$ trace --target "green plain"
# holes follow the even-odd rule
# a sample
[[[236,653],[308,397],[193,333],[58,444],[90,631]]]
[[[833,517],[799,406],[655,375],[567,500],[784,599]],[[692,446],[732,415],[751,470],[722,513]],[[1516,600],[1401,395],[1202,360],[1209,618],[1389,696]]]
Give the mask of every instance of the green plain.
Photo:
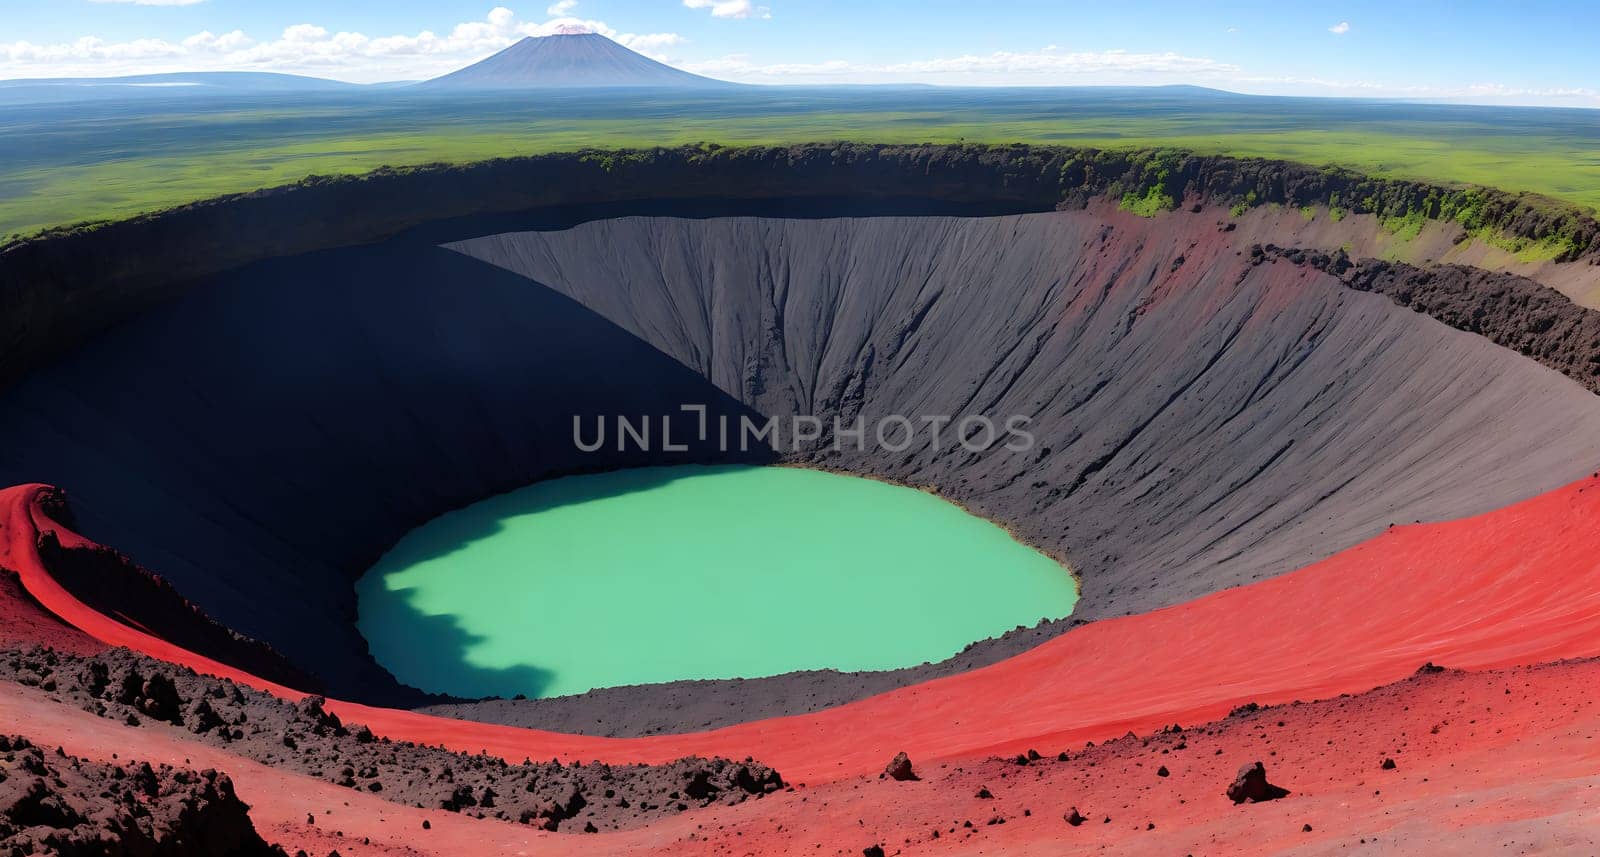
[[[692,143],[781,144],[816,141],[1026,143],[1123,148],[1158,146],[1349,167],[1369,174],[1533,191],[1589,207],[1600,207],[1600,111],[1417,105],[1320,99],[1250,98],[1203,91],[989,90],[772,90],[713,97],[540,96],[427,98],[398,95],[267,97],[201,105],[178,101],[117,105],[54,105],[0,108],[0,235],[24,234],[55,225],[128,216],[213,196],[285,184],[313,174],[363,173],[379,167],[469,161],[576,149],[669,146]]]

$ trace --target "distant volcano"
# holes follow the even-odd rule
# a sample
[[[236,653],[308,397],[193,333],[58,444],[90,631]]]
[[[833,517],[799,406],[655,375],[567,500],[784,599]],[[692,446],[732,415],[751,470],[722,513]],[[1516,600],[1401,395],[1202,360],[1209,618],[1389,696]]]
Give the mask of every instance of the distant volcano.
[[[707,88],[733,86],[728,83],[692,74],[650,59],[599,34],[585,33],[525,38],[509,47],[473,65],[420,84],[425,89],[485,89],[627,87]]]

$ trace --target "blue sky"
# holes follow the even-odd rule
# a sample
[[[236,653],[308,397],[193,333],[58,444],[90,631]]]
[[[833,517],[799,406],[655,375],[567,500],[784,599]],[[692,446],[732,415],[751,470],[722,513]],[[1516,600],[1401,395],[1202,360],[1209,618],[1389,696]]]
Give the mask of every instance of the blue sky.
[[[0,0],[0,78],[226,69],[288,71],[362,82],[429,77],[479,59],[522,36],[581,28],[601,32],[659,59],[712,76],[769,83],[922,82],[955,85],[1067,85],[1195,83],[1246,92],[1465,99],[1484,102],[1600,106],[1600,53],[1592,48],[1594,11],[1587,0],[1515,2],[1217,2],[1014,0],[853,0],[544,0],[500,6],[479,0],[389,0],[384,3],[290,0]]]

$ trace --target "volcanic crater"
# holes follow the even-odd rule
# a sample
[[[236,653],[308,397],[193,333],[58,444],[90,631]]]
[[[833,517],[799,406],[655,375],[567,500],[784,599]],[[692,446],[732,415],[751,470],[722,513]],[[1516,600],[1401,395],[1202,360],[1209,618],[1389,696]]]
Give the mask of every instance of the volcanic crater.
[[[46,564],[60,592],[22,582],[47,609],[83,601],[107,616],[101,641],[166,640],[186,663],[269,679],[279,690],[324,693],[362,711],[412,709],[363,721],[424,740],[452,735],[507,755],[545,739],[504,726],[569,732],[563,751],[647,762],[742,747],[789,776],[827,775],[799,738],[830,721],[780,716],[892,709],[896,695],[961,694],[1046,662],[1099,670],[1072,680],[1093,687],[1164,680],[1085,649],[1092,637],[1137,658],[1132,626],[1168,629],[1160,645],[1220,653],[1237,604],[1294,604],[1293,622],[1343,621],[1353,608],[1336,592],[1422,572],[1371,553],[1415,524],[1464,520],[1551,500],[1594,471],[1600,411],[1582,336],[1522,349],[1503,339],[1545,327],[1512,323],[1522,291],[1552,296],[1556,323],[1588,329],[1594,314],[1539,283],[1540,270],[1495,270],[1440,226],[1401,249],[1370,211],[1332,222],[1300,214],[1349,177],[1310,177],[1295,165],[1190,158],[1163,180],[1179,204],[1150,218],[1118,204],[1123,183],[1145,181],[1142,163],[1111,165],[1064,151],[819,148],[699,157],[656,153],[656,164],[578,159],[388,176],[232,199],[6,249],[9,308],[32,322],[7,348],[12,384],[0,395],[0,484],[62,489],[12,489],[8,535]],[[1073,615],[976,642],[950,660],[897,670],[627,686],[549,700],[454,700],[402,685],[374,661],[356,625],[355,580],[406,533],[449,510],[554,477],[679,463],[805,466],[935,491],[1058,560],[1082,587]],[[573,419],[681,417],[683,404],[704,405],[711,420],[819,418],[823,435],[796,448],[737,450],[689,435],[686,449],[575,449]],[[1038,445],[1028,451],[937,443],[921,434],[903,451],[834,443],[834,425],[919,414],[1026,416]],[[929,752],[967,752],[1079,728],[1011,713]],[[1382,679],[1425,646],[1407,644],[1349,667],[1274,685],[1287,693]],[[462,202],[509,169],[590,171],[553,190],[507,190]],[[729,644],[786,624],[785,616],[681,616],[726,627]],[[1214,711],[1228,688],[1268,681],[1240,658],[1238,685],[1185,699],[1184,712]],[[870,735],[859,749],[828,743],[851,770],[891,755]],[[1083,713],[1084,724],[1141,723],[1158,705]],[[381,213],[370,223],[314,228],[353,201]],[[1231,193],[1248,183],[1278,203],[1240,212]],[[115,606],[92,594],[106,576],[128,579]],[[116,250],[117,264],[82,261],[89,245]],[[1301,653],[1309,663],[1338,647],[1310,639]],[[1201,635],[1183,617],[1209,610],[1217,617]],[[1418,301],[1419,281],[1451,295],[1450,301]],[[76,302],[114,292],[117,299],[80,314]],[[1259,628],[1237,648],[1266,645],[1276,630]],[[581,199],[559,200],[586,176],[594,183]],[[1482,268],[1438,264],[1471,251]],[[599,740],[654,735],[638,746]]]

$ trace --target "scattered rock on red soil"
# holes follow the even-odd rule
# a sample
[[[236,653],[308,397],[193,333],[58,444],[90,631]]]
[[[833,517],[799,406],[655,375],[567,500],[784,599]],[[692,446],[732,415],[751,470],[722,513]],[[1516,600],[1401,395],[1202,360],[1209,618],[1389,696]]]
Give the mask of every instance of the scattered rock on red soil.
[[[325,708],[322,696],[309,696],[296,703],[122,649],[86,658],[37,647],[24,651],[0,651],[0,678],[40,689],[63,702],[132,727],[170,729],[191,740],[223,747],[240,756],[383,797],[391,802],[534,825],[548,831],[618,830],[707,806],[738,803],[786,788],[779,773],[755,761],[690,757],[659,765],[564,764],[558,760],[514,764],[493,756],[460,753],[377,737],[366,726],[346,723]]]
[[[211,770],[199,772],[143,762],[114,765],[96,763],[45,750],[20,737],[0,736],[0,852],[7,855],[50,854],[145,857],[252,857],[285,854],[261,839],[226,774]]]

